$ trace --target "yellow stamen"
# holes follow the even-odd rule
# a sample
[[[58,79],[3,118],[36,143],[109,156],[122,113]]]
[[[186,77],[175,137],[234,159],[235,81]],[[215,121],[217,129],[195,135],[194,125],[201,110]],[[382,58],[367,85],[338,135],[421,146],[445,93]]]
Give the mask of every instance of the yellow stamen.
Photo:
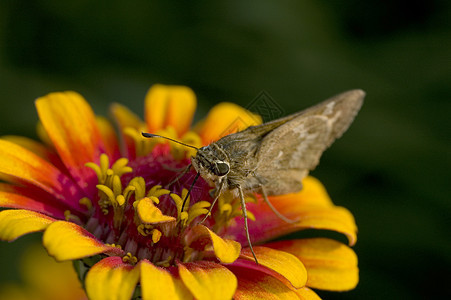
[[[80,222],[80,218],[78,216],[71,214],[70,210],[65,210],[64,213],[65,219],[66,221],[70,221],[78,223]]]
[[[86,197],[83,197],[83,198],[79,200],[79,204],[86,206],[88,209],[89,211],[92,207],[92,203],[90,199]]]
[[[70,211],[69,210],[65,210],[64,212],[65,220],[68,221],[69,221],[70,217]]]
[[[135,265],[137,263],[138,259],[129,252],[122,258],[122,261],[125,263],[129,263],[133,265]]]
[[[170,194],[170,191],[166,189],[163,189],[161,185],[156,185],[151,188],[148,193],[147,196],[148,197],[154,196],[154,197],[158,198],[163,195]]]
[[[144,236],[148,236],[151,232],[151,230],[150,230],[153,226],[149,224],[141,224],[137,226],[137,230],[140,234]]]
[[[144,178],[140,177],[134,177],[129,183],[125,190],[124,189],[124,194],[130,197],[129,192],[129,190],[133,190],[135,197],[136,200],[139,200],[145,197],[145,182]]]
[[[231,222],[234,222],[235,217],[239,217],[242,216],[241,204],[240,203],[239,198],[235,198],[232,193],[226,192],[222,193],[218,200],[218,213],[214,215],[215,221],[213,228],[214,231],[220,230],[218,229],[231,225]],[[250,202],[254,203],[258,202],[254,195],[248,195],[244,198],[246,203]],[[253,221],[255,221],[255,216],[247,209],[248,218]]]
[[[158,229],[153,229],[152,232],[152,240],[154,244],[157,243],[160,239],[162,235],[161,231],[157,230]]]
[[[172,262],[172,256],[169,256],[168,258],[162,261],[154,263],[155,265],[165,267],[169,267],[170,265],[171,260]]]
[[[133,170],[131,167],[127,166],[127,165],[129,161],[127,158],[120,158],[113,164],[112,169],[115,174],[120,177],[121,176],[124,174],[132,172]]]
[[[211,203],[207,201],[200,201],[196,203],[189,208],[189,217],[187,223],[189,224],[197,217],[201,215],[205,215],[209,210],[206,208],[210,207]]]
[[[122,249],[122,246],[121,245],[117,245],[113,243],[114,244],[111,244],[105,243],[106,246],[115,247],[115,248]]]

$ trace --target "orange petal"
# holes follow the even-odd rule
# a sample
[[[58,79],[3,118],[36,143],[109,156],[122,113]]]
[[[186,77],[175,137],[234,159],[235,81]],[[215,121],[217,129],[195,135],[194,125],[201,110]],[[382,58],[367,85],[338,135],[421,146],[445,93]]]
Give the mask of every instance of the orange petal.
[[[194,296],[194,298],[201,300],[218,299],[231,299],[237,287],[237,279],[232,272],[223,266],[212,262],[203,261],[197,262],[182,264],[178,264],[180,277],[185,285]]]
[[[20,146],[8,141],[0,139],[0,173],[19,179],[19,183],[22,180],[32,184],[49,193],[73,209],[78,210],[82,209],[78,203],[78,199],[84,197],[73,182],[73,181],[48,162],[30,151]],[[77,199],[77,201],[72,200]]]
[[[43,244],[46,248],[49,254],[59,261],[70,260],[83,258],[106,252],[120,255],[124,252],[117,248],[106,245],[99,241],[90,233],[81,227],[73,223],[64,221],[57,221],[50,225],[45,232],[43,236]]]
[[[202,125],[197,125],[196,128],[205,145],[217,140],[222,137],[229,134],[241,131],[250,126],[261,124],[262,120],[260,116],[256,115],[233,103],[224,102],[217,105],[212,108],[205,119],[200,124]]]
[[[52,223],[56,220],[52,218],[39,213],[27,210],[4,210],[0,212],[0,240],[12,241],[25,234],[46,230],[45,229]]]
[[[193,297],[179,278],[176,278],[170,273],[164,269],[155,266],[147,260],[143,260],[140,262],[141,280],[142,296],[144,300],[149,299],[172,299],[176,300],[178,299],[183,300],[188,299],[192,299]]]
[[[238,278],[238,287],[232,299],[253,299],[257,300],[266,299],[299,299],[296,293],[275,277],[260,271],[243,267],[227,266]]]
[[[213,247],[216,257],[223,263],[233,263],[238,257],[240,253],[241,247],[240,243],[232,240],[224,239],[220,237],[203,225],[196,225],[192,230],[192,240],[199,240],[205,237],[209,239]],[[192,242],[188,241],[188,246]]]
[[[135,129],[139,132],[144,126],[144,124],[138,116],[132,112],[126,107],[116,103],[113,103],[110,107],[110,111],[116,123],[119,128],[120,137],[124,142],[125,149],[121,149],[131,159],[135,157],[136,153],[136,147],[134,139],[124,133],[125,128],[131,128]]]
[[[196,105],[196,98],[194,93],[190,88],[183,86],[169,86],[158,84],[151,86],[146,96],[145,103],[145,117],[149,132],[154,133],[169,126],[173,127],[180,137],[186,132],[188,131],[193,118]]]
[[[105,144],[106,153],[108,153],[112,156],[109,158],[114,161],[121,157],[119,149],[118,139],[114,128],[108,119],[101,117],[97,116],[96,118],[97,126],[99,129],[102,139],[104,146]]]
[[[1,139],[14,143],[28,150],[47,161],[48,161],[55,165],[59,169],[63,166],[61,161],[55,152],[47,148],[47,147],[42,144],[36,141],[25,137],[9,135],[10,136],[3,136]]]
[[[265,245],[265,246],[291,253],[300,259],[304,264],[307,270],[308,276],[307,286],[319,289],[335,291],[345,291],[355,288],[359,280],[358,276],[357,257],[353,250],[347,246],[334,240],[322,238],[314,238],[310,239],[306,239],[276,242]]]
[[[289,253],[265,247],[258,246],[253,248],[258,260],[259,265],[263,266],[282,276],[290,282],[293,287],[300,288],[306,284],[307,280],[307,272],[301,261],[293,255]],[[249,248],[247,248],[242,250],[240,257],[247,260],[252,261],[253,265],[256,265],[252,254]]]
[[[85,279],[86,291],[89,299],[96,300],[119,300],[121,299],[126,300],[131,299],[134,291],[139,279],[140,272],[139,268],[122,262],[122,258],[116,256],[114,257],[109,257],[102,260],[95,264],[89,271]]]
[[[357,229],[353,215],[346,209],[342,207],[334,206],[321,183],[317,180],[311,177],[307,177],[304,181],[304,189],[298,193],[270,197],[270,201],[281,214],[291,220],[298,220],[300,221],[292,224],[288,223],[276,216],[266,203],[261,200],[257,203],[248,203],[247,208],[254,214],[256,221],[250,223],[249,227],[254,243],[256,243],[270,240],[285,234],[304,229],[314,229],[331,230],[345,234],[348,238],[350,245],[354,245],[357,238]],[[229,229],[229,233],[235,236],[235,240],[245,242],[246,240],[244,233],[242,220],[237,220],[237,225]]]
[[[102,138],[96,122],[95,116],[91,108],[80,94],[74,92],[50,93],[49,94],[36,100],[36,107],[43,126],[59,155],[76,182],[79,182],[81,187],[90,194],[95,192],[96,175],[90,168],[84,167],[87,162],[96,162],[97,164],[100,154],[107,152],[102,143]],[[90,189],[87,187],[91,183]]]
[[[34,211],[46,214],[60,219],[64,219],[64,209],[54,207],[54,206],[42,202],[29,197],[26,195],[32,194],[33,196],[33,191],[30,191],[30,188],[26,188],[17,186],[10,185],[5,183],[0,183],[0,207],[15,208],[25,209]],[[34,196],[37,198],[35,193]]]

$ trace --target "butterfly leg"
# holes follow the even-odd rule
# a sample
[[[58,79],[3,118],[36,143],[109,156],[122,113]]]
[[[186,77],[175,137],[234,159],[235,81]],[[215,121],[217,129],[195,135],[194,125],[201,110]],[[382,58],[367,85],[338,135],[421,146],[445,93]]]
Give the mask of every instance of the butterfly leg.
[[[246,205],[243,192],[241,186],[237,186],[238,189],[241,202],[241,206],[244,220],[244,225],[247,239],[249,247],[252,253],[255,260],[256,264],[258,264],[258,261],[254,251],[252,245],[248,228],[248,218],[247,214]]]
[[[168,184],[164,187],[168,188],[174,184],[176,182],[180,180],[183,176],[187,174],[190,169],[192,165],[193,164],[189,164],[189,165],[183,168],[183,172],[180,174],[173,180]],[[178,170],[173,170],[176,171]],[[178,171],[180,171],[179,169]]]
[[[222,192],[224,184],[225,183],[221,182],[220,186],[216,193],[216,195],[212,203],[211,204],[208,212],[203,218],[200,222],[199,224],[202,224],[211,214],[213,208],[218,199]]]
[[[260,185],[260,186],[262,193],[263,198],[265,202],[270,208],[274,213],[275,215],[284,221],[290,224],[293,224],[298,222],[300,220],[292,220],[284,216],[278,211],[276,209],[270,202],[268,198],[265,190],[263,185]]]

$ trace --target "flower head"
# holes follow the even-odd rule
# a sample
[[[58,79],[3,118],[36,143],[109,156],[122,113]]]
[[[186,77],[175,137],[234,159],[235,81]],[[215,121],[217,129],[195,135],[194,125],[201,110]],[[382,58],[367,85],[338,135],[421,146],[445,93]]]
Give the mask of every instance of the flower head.
[[[200,177],[188,194],[196,173],[186,168],[195,150],[163,139],[144,139],[140,132],[150,132],[168,137],[196,147],[208,144],[222,136],[262,122],[258,117],[231,103],[222,103],[212,109],[206,118],[190,129],[196,104],[194,93],[186,87],[155,85],[148,92],[145,103],[145,123],[119,103],[111,105],[111,113],[119,129],[118,136],[107,119],[95,116],[88,103],[76,92],[53,93],[35,100],[40,122],[38,132],[43,143],[21,137],[7,136],[0,140],[0,175],[4,182],[0,184],[0,205],[11,209],[0,212],[0,239],[11,241],[30,232],[43,231],[43,243],[49,254],[59,261],[75,260],[89,299],[126,299],[140,295],[145,299],[221,299],[258,297],[263,298],[276,294],[298,299],[318,299],[317,295],[308,287],[339,291],[351,289],[358,283],[357,258],[348,246],[333,240],[318,238],[272,242],[268,241],[293,231],[312,228],[336,231],[347,236],[350,246],[356,242],[356,227],[352,215],[345,208],[334,206],[322,185],[312,177],[305,178],[302,192],[270,198],[272,204],[284,217],[300,220],[293,224],[280,220],[258,195],[247,195],[246,200],[250,221],[249,230],[259,264],[255,262],[246,240],[240,201],[230,193],[223,193],[205,221],[201,224],[213,200],[208,183]]]

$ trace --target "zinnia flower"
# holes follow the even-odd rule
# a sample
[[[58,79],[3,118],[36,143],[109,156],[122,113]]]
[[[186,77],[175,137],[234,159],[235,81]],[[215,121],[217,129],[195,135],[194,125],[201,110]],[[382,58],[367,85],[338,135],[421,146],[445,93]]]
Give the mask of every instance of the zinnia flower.
[[[104,118],[96,117],[88,103],[76,92],[52,93],[35,101],[40,120],[38,132],[43,144],[23,137],[7,136],[0,140],[0,175],[4,182],[0,184],[0,205],[11,209],[0,211],[0,239],[11,241],[30,232],[43,231],[43,243],[49,254],[59,261],[74,260],[89,299],[128,299],[139,296],[145,299],[224,299],[271,298],[316,299],[320,298],[310,288],[338,291],[353,289],[358,281],[357,257],[349,247],[337,241],[325,238],[313,238],[267,242],[288,233],[304,229],[319,229],[339,232],[345,235],[352,246],[356,240],[356,227],[352,214],[345,208],[334,206],[321,183],[312,177],[305,178],[302,192],[269,198],[276,209],[286,217],[300,222],[293,224],[280,220],[258,195],[249,195],[246,200],[250,218],[249,231],[258,261],[257,265],[246,241],[240,204],[230,193],[224,193],[204,223],[200,224],[213,199],[210,194],[211,187],[200,177],[187,198],[195,171],[183,172],[195,150],[163,139],[146,139],[141,136],[142,131],[163,135],[197,147],[208,144],[224,135],[261,122],[260,118],[231,103],[222,103],[213,108],[205,118],[190,130],[196,103],[194,93],[187,87],[154,85],[145,98],[145,123],[122,105],[112,104],[111,112],[119,129],[118,137],[111,124]],[[181,209],[186,196],[188,201]]]

